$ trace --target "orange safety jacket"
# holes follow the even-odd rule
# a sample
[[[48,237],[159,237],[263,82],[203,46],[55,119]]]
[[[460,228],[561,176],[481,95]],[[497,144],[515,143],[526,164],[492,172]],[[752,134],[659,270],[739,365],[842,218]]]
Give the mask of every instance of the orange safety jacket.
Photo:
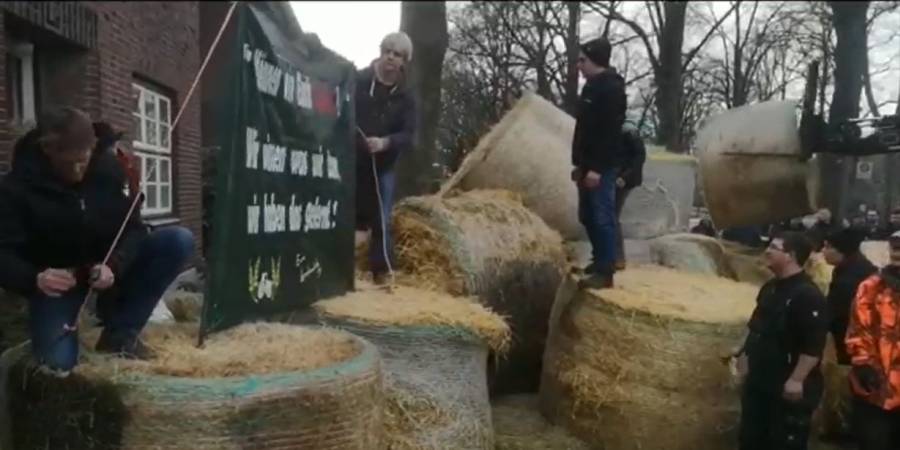
[[[854,366],[868,365],[877,370],[881,376],[883,381],[880,388],[873,392],[866,392],[851,371],[850,382],[854,393],[861,398],[885,410],[892,410],[900,408],[900,291],[893,289],[882,280],[881,276],[876,274],[864,281],[859,287],[852,307],[850,321],[845,341]]]

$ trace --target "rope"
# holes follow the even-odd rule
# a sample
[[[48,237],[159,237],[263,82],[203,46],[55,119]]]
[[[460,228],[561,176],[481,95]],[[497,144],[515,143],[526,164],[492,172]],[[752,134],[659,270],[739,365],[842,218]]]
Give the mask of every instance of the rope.
[[[194,78],[191,86],[184,98],[173,121],[169,127],[169,142],[172,142],[172,135],[185,110],[188,103],[192,97],[201,78],[236,8],[238,1],[233,1],[215,38],[207,52],[203,62]],[[127,226],[140,200],[144,197],[143,193],[137,193],[134,198],[127,214],[121,224],[118,231],[103,260],[101,265],[107,265]],[[77,330],[77,325],[86,305],[99,294],[91,287],[86,295],[72,325],[64,324],[62,337]],[[91,281],[93,281],[100,274],[92,274]]]
[[[380,190],[380,184],[377,172],[376,165],[375,155],[371,154],[372,169],[374,184],[378,206],[380,221],[380,225],[382,233],[382,254],[385,260],[391,278],[390,289],[396,284],[395,274],[388,254],[386,224],[387,219],[384,214],[383,201]],[[367,139],[365,133],[357,126],[357,130],[363,139]]]

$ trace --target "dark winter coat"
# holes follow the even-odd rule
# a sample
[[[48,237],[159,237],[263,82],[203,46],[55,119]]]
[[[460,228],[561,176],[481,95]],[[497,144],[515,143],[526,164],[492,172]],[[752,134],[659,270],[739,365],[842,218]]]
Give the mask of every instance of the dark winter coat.
[[[369,67],[357,73],[355,98],[356,102],[356,117],[357,125],[367,137],[388,137],[390,141],[388,149],[375,155],[376,164],[379,174],[392,170],[401,154],[411,149],[416,128],[416,106],[413,95],[402,79],[395,86],[389,88],[381,84],[376,80],[373,67]],[[368,167],[367,173],[371,173],[371,157],[363,139],[357,131],[357,168]]]
[[[846,257],[844,261],[835,267],[829,287],[827,298],[830,322],[830,330],[833,334],[838,362],[842,364],[850,364],[850,358],[846,351],[844,340],[849,322],[852,304],[856,296],[859,285],[879,270],[860,252]]]
[[[102,262],[132,204],[125,192],[128,185],[126,174],[106,140],[100,139],[81,183],[73,186],[61,183],[53,173],[48,159],[40,149],[37,131],[31,131],[16,142],[12,170],[0,182],[0,287],[27,296],[36,293],[36,275],[47,268],[75,270],[80,283],[87,283],[87,274],[91,267]],[[108,264],[117,276],[125,272],[133,261],[138,245],[147,232],[137,210],[132,216],[115,251]]]
[[[590,171],[602,173],[619,167],[624,143],[622,132],[627,104],[624,78],[610,69],[588,79],[583,88],[580,97],[576,115],[576,124],[572,146],[572,164],[583,173]]]

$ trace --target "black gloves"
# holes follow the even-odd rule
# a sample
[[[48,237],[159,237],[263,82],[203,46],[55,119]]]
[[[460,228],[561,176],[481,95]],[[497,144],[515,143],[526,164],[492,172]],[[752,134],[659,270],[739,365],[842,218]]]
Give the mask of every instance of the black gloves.
[[[866,365],[852,367],[852,373],[861,387],[870,393],[874,392],[880,388],[882,383],[881,374],[873,367]]]

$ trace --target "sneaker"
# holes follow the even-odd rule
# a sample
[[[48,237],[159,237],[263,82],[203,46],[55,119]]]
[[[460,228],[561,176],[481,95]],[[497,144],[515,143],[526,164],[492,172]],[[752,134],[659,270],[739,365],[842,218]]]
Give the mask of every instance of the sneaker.
[[[116,337],[104,330],[101,335],[95,347],[96,352],[114,354],[119,357],[126,359],[143,360],[149,360],[156,357],[155,352],[147,346],[137,337],[128,339],[124,339]]]

